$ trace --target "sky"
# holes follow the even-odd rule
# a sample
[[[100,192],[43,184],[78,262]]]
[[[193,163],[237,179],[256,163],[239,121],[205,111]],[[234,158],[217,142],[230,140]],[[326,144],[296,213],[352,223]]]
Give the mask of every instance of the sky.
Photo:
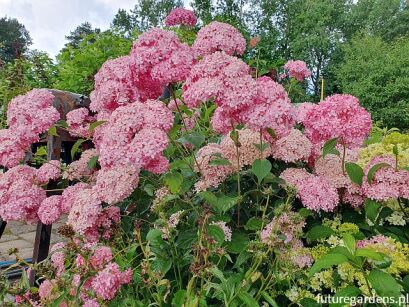
[[[103,30],[107,29],[119,8],[128,9],[133,8],[137,0],[0,0],[0,17],[6,16],[15,18],[27,28],[33,41],[32,49],[37,49],[48,52],[51,56],[55,56],[65,43],[65,36],[83,22],[87,21],[91,23],[93,27],[97,27]]]

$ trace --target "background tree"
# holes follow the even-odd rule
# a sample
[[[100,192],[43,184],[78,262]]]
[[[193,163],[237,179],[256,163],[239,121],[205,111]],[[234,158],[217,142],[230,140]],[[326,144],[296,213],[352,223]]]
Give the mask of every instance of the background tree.
[[[393,42],[384,42],[381,37],[377,36],[364,35],[357,37],[344,47],[344,61],[336,72],[336,76],[344,92],[359,97],[361,104],[371,112],[373,119],[379,122],[382,126],[386,126],[390,128],[395,127],[402,129],[409,129],[409,38],[405,38],[399,39]]]
[[[9,62],[19,57],[26,52],[32,41],[28,31],[23,24],[19,23],[17,19],[5,17],[1,17],[0,20],[0,60],[5,62]]]
[[[132,39],[125,39],[122,35],[116,34],[111,31],[107,31],[99,33],[94,33],[84,37],[77,47],[69,46],[61,51],[57,56],[58,70],[58,75],[54,87],[58,89],[70,91],[87,95],[93,90],[95,74],[106,60],[124,55],[129,53],[132,43]]]
[[[89,22],[85,22],[81,24],[80,24],[76,29],[70,32],[70,34],[65,37],[68,42],[65,45],[66,49],[68,47],[78,48],[78,47],[83,40],[87,37],[92,34],[97,34],[101,32],[99,28],[93,28],[91,24]]]

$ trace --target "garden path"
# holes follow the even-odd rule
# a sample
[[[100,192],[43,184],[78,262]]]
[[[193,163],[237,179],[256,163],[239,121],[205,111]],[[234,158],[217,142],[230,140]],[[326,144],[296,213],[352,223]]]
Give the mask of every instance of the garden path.
[[[8,250],[12,248],[18,248],[20,256],[24,258],[32,258],[35,237],[36,231],[36,224],[32,225],[27,225],[23,223],[19,222],[9,222],[0,240],[0,262],[5,261],[15,260],[15,255],[8,255]],[[58,228],[66,222],[66,216],[56,223],[53,224],[51,238],[51,244],[52,244],[65,240],[56,232]]]

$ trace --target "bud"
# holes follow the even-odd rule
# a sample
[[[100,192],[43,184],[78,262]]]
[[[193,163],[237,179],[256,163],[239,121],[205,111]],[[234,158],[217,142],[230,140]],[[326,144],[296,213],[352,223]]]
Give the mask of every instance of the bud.
[[[250,48],[255,48],[259,43],[261,39],[259,36],[255,36],[257,37],[252,37],[250,40]]]

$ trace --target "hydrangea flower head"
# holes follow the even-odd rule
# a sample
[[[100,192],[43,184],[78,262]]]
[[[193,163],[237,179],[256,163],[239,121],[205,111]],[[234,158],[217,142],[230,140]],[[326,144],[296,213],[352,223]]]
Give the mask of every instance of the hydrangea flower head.
[[[284,67],[288,72],[290,76],[298,80],[298,81],[302,81],[307,78],[311,76],[311,72],[308,68],[305,62],[300,60],[289,60],[284,66]]]
[[[350,95],[345,95],[337,94],[328,97],[323,101],[313,107],[309,110],[303,123],[305,128],[305,134],[314,144],[321,143],[333,138],[338,138],[339,143],[345,145],[349,148],[355,148],[360,147],[368,135],[371,129],[372,123],[370,114],[366,110],[360,106],[357,98]]]
[[[246,42],[242,34],[235,28],[229,24],[216,21],[213,21],[204,27],[200,29],[198,33],[195,41],[192,48],[193,48],[197,56],[202,56],[213,53],[217,51],[223,51],[227,54],[232,55],[242,55],[246,48]]]
[[[189,10],[186,9],[182,7],[178,7],[178,8],[173,9],[167,16],[165,20],[165,25],[168,27],[180,25],[193,27],[194,26],[195,26],[197,22],[197,18],[193,11]]]

